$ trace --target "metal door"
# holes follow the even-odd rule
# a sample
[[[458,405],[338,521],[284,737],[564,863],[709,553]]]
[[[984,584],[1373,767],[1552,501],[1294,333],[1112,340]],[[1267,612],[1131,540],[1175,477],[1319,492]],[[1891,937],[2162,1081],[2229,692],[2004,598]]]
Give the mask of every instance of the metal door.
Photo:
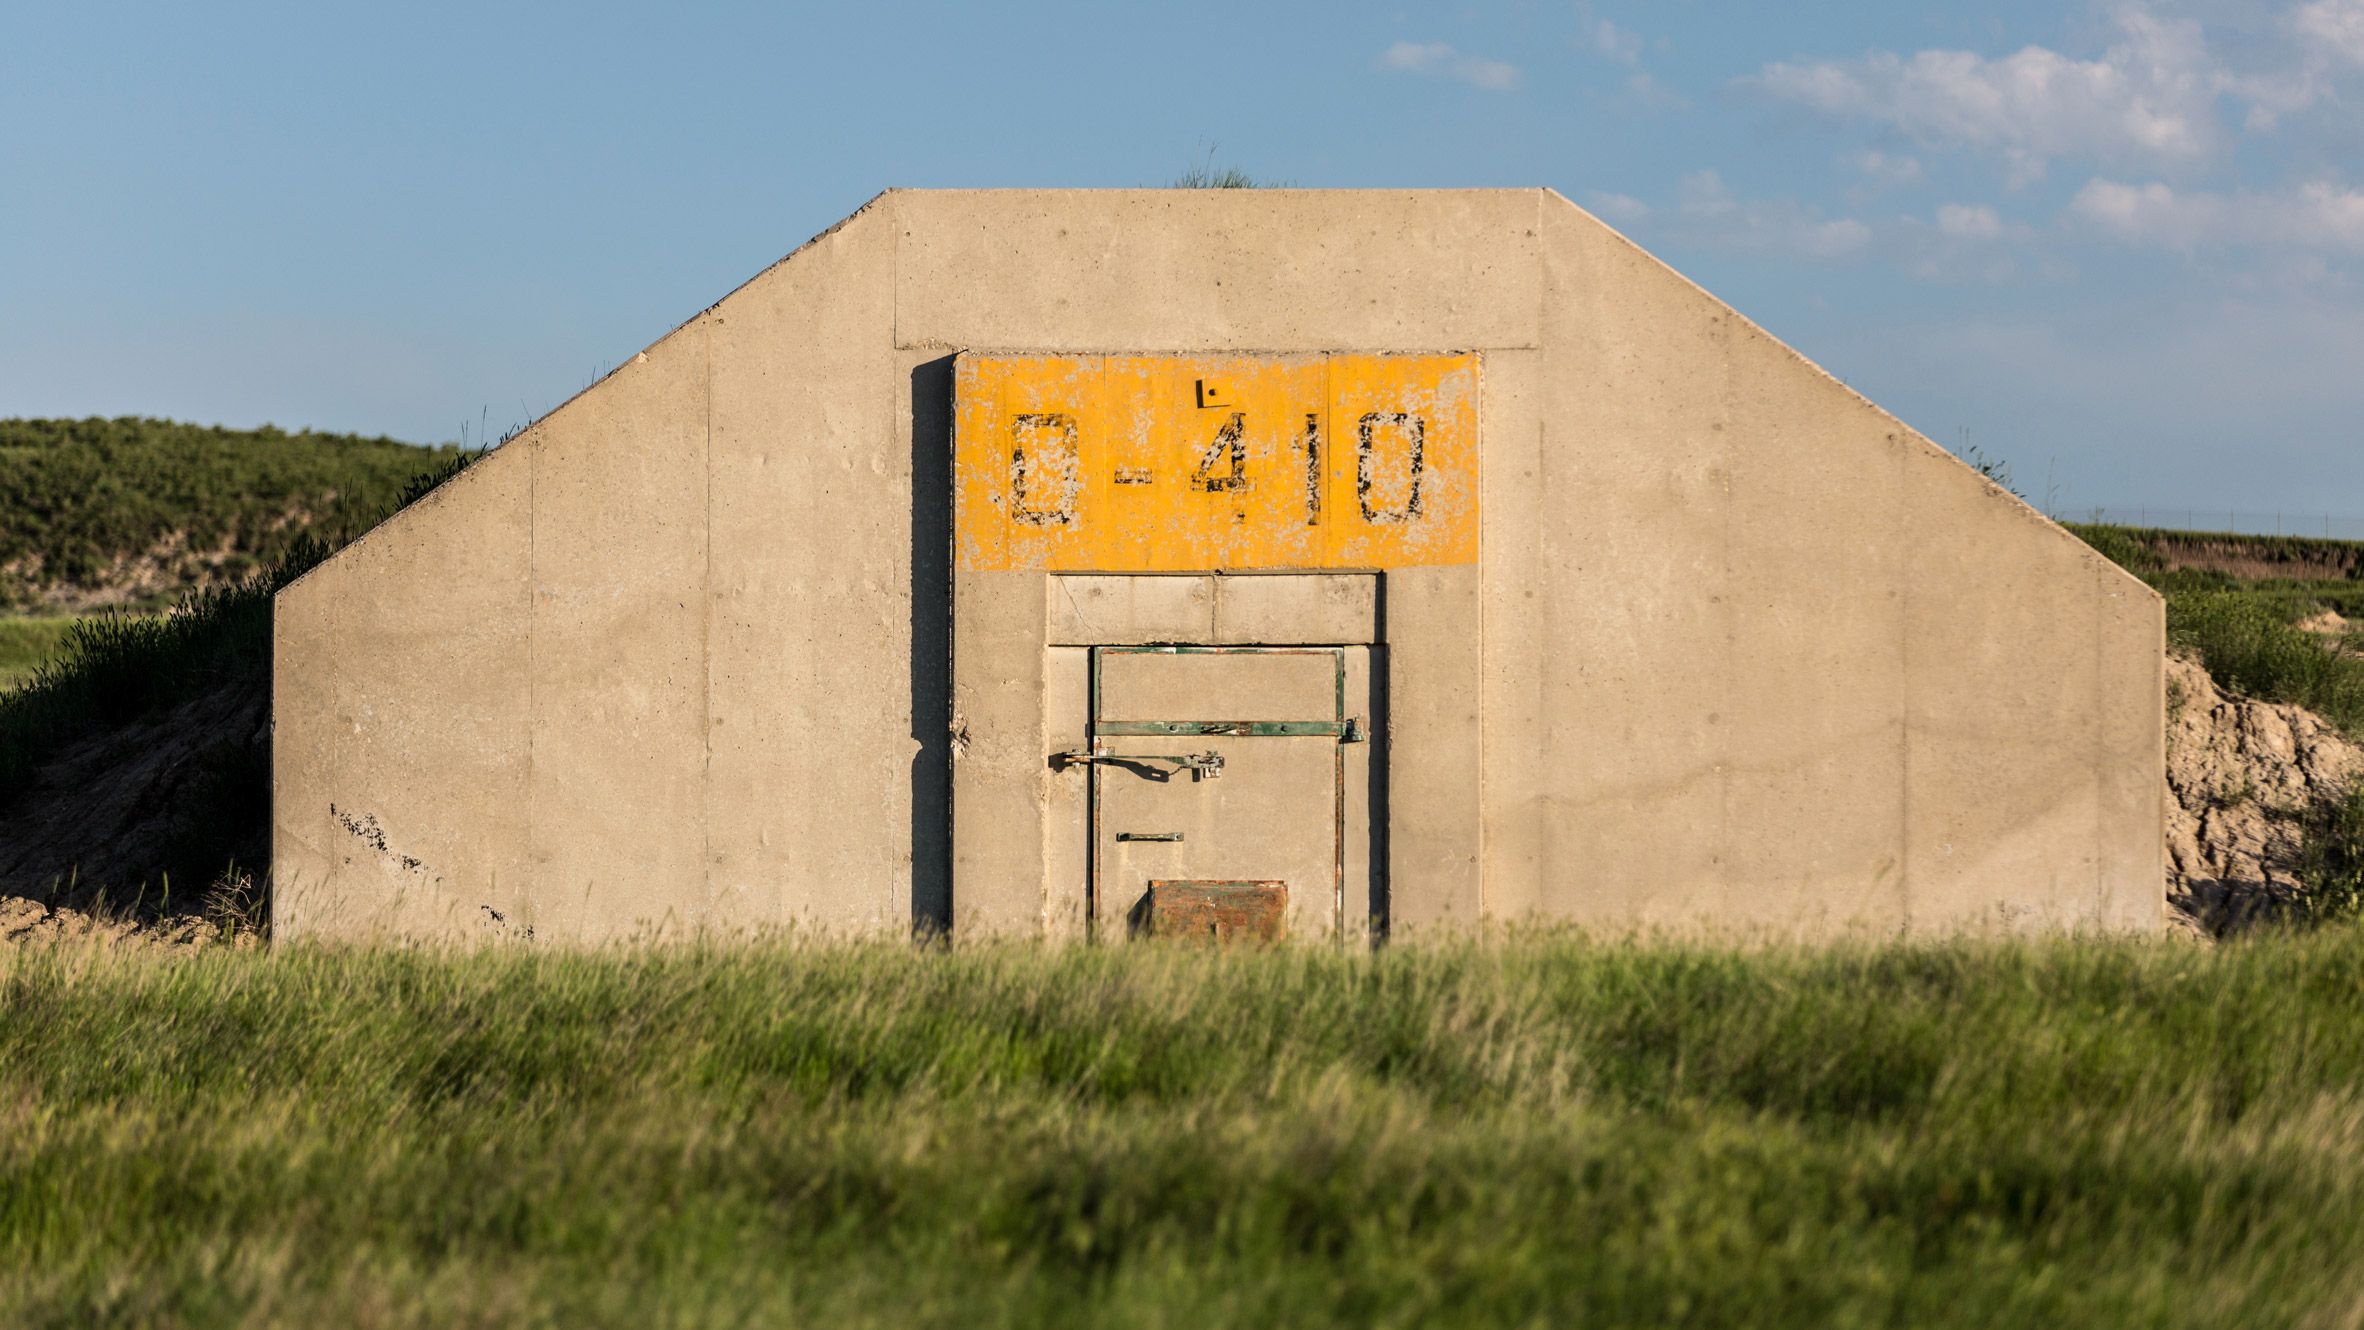
[[[1350,709],[1348,650],[1341,648],[1172,647],[1095,647],[1092,660],[1089,748],[1071,756],[1090,763],[1092,838],[1088,907],[1096,934],[1117,937],[1145,926],[1152,883],[1190,888],[1280,883],[1285,890],[1285,933],[1298,938],[1328,937],[1337,932],[1346,894],[1348,786],[1362,788],[1368,750],[1361,718]],[[1358,669],[1353,682],[1358,695],[1368,684]]]

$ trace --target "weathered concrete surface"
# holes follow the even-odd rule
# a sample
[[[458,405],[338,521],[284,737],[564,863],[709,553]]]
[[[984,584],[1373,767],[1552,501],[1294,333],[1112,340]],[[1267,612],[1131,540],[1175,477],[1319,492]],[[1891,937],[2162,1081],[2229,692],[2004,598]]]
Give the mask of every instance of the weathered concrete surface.
[[[1258,191],[1244,202],[1237,191],[1115,190],[902,191],[888,196],[900,221],[896,279],[896,344],[905,347],[1024,350],[1060,353],[1234,351],[1290,352],[1455,350],[1536,345],[1547,295],[1536,232],[1546,211],[1570,206],[1543,191]]]
[[[533,714],[530,696],[530,493],[535,451],[503,449],[359,540],[281,594],[276,604],[273,698],[273,928],[279,936],[490,935],[504,933],[536,897],[527,853]]]
[[[1058,645],[1122,645],[1152,643],[1243,645],[1369,644],[1378,640],[1378,574],[1302,573],[1240,576],[1138,576],[1062,575],[1045,578],[1049,642]]]
[[[941,794],[921,791],[927,757],[942,761],[943,721],[933,723],[924,749],[914,723],[914,523],[914,447],[909,384],[917,363],[890,347],[892,247],[882,245],[875,208],[756,279],[707,314],[713,362],[708,496],[712,557],[700,578],[708,620],[705,810],[698,831],[708,869],[679,888],[705,887],[714,927],[782,924],[867,931],[910,927],[912,902],[942,892],[941,837],[927,841],[925,819],[941,817]],[[932,883],[914,876],[914,837],[928,844]]]
[[[1369,628],[1349,586],[1320,615],[1370,641],[1384,825],[1362,848],[1398,932],[1543,917],[1609,927],[1742,927],[1811,935],[1998,927],[2156,928],[2161,918],[2161,607],[2150,591],[1567,202],[1545,191],[956,191],[888,194],[645,352],[487,460],[281,594],[277,632],[274,881],[281,934],[589,937],[782,925],[877,933],[948,920],[957,932],[1074,935],[1085,839],[1073,791],[1044,761],[1076,727],[1084,653],[1039,570],[955,572],[950,561],[951,353],[1476,353],[1481,361],[1479,561],[1367,573]],[[1304,617],[1256,589],[1205,627],[1218,640]],[[1102,584],[1130,616],[1199,611]]]

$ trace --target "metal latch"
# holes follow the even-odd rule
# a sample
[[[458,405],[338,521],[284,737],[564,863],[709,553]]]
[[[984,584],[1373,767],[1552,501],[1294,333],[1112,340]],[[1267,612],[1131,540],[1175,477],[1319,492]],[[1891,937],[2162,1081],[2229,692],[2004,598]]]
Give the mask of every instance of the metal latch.
[[[1089,765],[1095,763],[1129,766],[1159,763],[1172,764],[1175,773],[1188,770],[1196,780],[1210,780],[1222,777],[1225,761],[1221,754],[1212,750],[1203,753],[1180,755],[1145,754],[1112,754],[1096,742],[1092,749],[1074,749],[1051,754],[1051,763],[1060,770],[1072,765]]]
[[[1178,769],[1186,769],[1192,771],[1195,779],[1210,780],[1220,778],[1224,768],[1224,758],[1218,753],[1211,750],[1204,753],[1189,755],[1168,760],[1175,761]]]
[[[1363,717],[1355,716],[1347,719],[1344,724],[1344,728],[1340,738],[1341,744],[1358,744],[1370,742]]]

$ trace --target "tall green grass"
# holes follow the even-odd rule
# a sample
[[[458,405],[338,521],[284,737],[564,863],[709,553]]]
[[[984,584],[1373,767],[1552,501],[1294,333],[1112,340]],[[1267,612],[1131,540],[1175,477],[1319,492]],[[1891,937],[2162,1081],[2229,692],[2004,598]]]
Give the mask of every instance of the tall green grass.
[[[0,618],[0,694],[5,692],[32,674],[53,652],[75,620],[65,616]]]
[[[1229,954],[1150,949],[695,948],[595,954],[279,950],[174,956],[18,949],[0,961],[0,1322],[13,1326],[428,1326],[1051,1325],[2340,1326],[2364,1313],[2364,935],[2343,928],[2221,946],[2074,941],[1741,952],[1530,937],[1479,949]]]

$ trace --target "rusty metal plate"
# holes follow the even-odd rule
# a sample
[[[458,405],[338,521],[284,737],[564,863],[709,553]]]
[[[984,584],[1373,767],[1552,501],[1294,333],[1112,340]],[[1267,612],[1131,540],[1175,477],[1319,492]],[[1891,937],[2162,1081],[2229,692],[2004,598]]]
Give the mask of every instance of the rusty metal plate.
[[[1285,934],[1287,886],[1281,881],[1234,881],[1154,880],[1149,883],[1138,931],[1148,937],[1215,944],[1278,942]]]
[[[955,371],[955,558],[962,571],[1052,570],[1112,573],[1399,567],[1475,563],[1478,555],[1477,355],[1177,356],[963,356]]]

